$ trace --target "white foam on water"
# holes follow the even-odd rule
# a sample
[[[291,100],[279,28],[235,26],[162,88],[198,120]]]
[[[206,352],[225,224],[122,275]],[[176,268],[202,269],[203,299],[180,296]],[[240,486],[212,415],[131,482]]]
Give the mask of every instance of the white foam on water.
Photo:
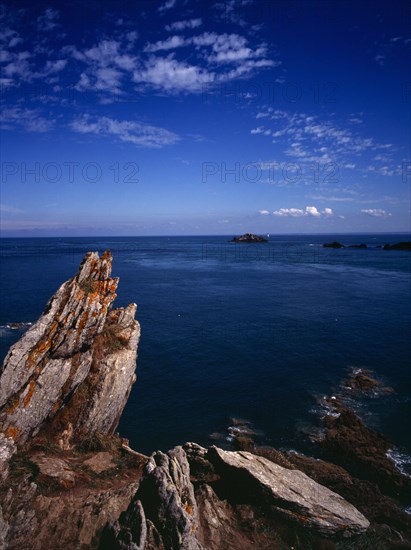
[[[386,456],[393,462],[400,473],[410,478],[411,478],[411,456],[410,456],[396,448],[392,448],[386,452]]]

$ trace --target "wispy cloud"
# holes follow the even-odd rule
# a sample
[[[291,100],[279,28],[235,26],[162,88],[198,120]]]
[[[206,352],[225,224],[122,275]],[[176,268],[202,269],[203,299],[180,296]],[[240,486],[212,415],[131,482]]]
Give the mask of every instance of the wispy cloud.
[[[176,0],[168,0],[158,8],[158,12],[162,15],[167,11],[175,7],[176,3]]]
[[[191,19],[187,20],[177,21],[168,25],[164,28],[168,31],[175,31],[179,32],[188,29],[193,29],[198,27],[202,25],[202,19],[200,18],[194,18],[196,19]]]
[[[375,56],[374,55],[374,60],[379,66],[383,67],[393,59],[401,50],[405,51],[409,49],[411,45],[411,37],[407,36],[396,36],[377,44],[377,52]]]
[[[392,216],[392,214],[382,209],[362,209],[360,212],[372,217],[386,218]]]
[[[223,2],[217,2],[214,7],[216,8],[219,13],[218,17],[225,23],[237,24],[243,27],[247,24],[244,18],[243,12],[243,8],[252,4],[254,0],[226,0]]]
[[[24,213],[24,211],[18,208],[5,204],[0,204],[0,211],[1,213],[10,214],[20,214]]]
[[[375,158],[376,153],[381,152],[388,158],[395,149],[391,143],[379,143],[372,137],[365,136],[356,128],[346,127],[333,121],[331,117],[327,120],[323,120],[317,115],[300,112],[290,112],[270,107],[255,114],[260,124],[249,131],[253,135],[267,137],[274,143],[283,144],[283,154],[287,157],[294,158],[300,167],[312,171],[314,165],[329,166],[325,173],[316,175],[317,182],[322,178],[324,182],[337,183],[341,170],[359,170],[358,162],[353,162],[353,159],[371,155]],[[372,171],[381,175],[400,175],[401,166],[391,164],[380,166],[369,165],[368,169],[361,168],[363,173]]]
[[[121,142],[131,143],[139,147],[154,148],[159,148],[176,143],[180,139],[178,135],[163,128],[128,120],[117,120],[107,117],[92,117],[88,115],[84,115],[73,120],[70,124],[70,128],[75,132],[83,134],[91,134],[107,136],[111,136]]]
[[[42,32],[47,32],[52,30],[59,26],[58,21],[60,17],[58,10],[51,8],[47,8],[43,14],[37,18],[37,29]]]
[[[14,130],[16,127],[21,128],[29,132],[37,132],[42,133],[50,131],[55,126],[55,119],[51,118],[45,118],[38,109],[29,109],[18,107],[5,107],[2,112],[1,128],[4,130]]]

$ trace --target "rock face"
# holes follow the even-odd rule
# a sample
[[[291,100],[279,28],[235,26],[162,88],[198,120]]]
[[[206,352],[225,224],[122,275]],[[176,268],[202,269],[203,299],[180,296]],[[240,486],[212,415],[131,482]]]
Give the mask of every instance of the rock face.
[[[254,234],[247,233],[243,235],[238,237],[234,237],[230,242],[246,243],[265,243],[269,241],[265,238]]]
[[[77,438],[97,431],[108,434],[114,431],[134,380],[137,347],[140,331],[139,325],[134,319],[136,308],[135,303],[124,309],[110,311],[119,279],[111,278],[112,257],[110,252],[105,252],[100,259],[97,253],[87,253],[76,276],[62,285],[48,303],[42,316],[9,351],[4,361],[0,382],[0,430],[6,438],[11,438],[18,444],[22,444],[37,434],[47,421],[49,432],[53,432],[52,425],[62,431],[71,430]]]

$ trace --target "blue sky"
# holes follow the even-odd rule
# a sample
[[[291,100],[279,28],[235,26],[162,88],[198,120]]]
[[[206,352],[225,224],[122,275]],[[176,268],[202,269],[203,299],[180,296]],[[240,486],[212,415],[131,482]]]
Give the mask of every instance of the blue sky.
[[[248,231],[259,233],[322,233],[410,231],[410,168],[411,34],[409,26],[411,4],[405,0],[362,2],[331,0],[214,0],[115,1],[9,2],[1,5],[0,57],[1,63],[1,235],[6,236],[239,234]]]

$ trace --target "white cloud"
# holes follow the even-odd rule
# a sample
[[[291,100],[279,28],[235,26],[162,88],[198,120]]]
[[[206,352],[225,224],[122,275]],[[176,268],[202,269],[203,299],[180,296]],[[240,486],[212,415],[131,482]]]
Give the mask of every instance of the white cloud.
[[[258,128],[251,129],[251,134],[257,134],[264,133],[264,128],[262,127],[256,127]]]
[[[273,215],[283,217],[295,217],[312,216],[318,218],[323,214],[328,217],[333,215],[333,212],[331,208],[326,208],[321,212],[314,206],[306,206],[305,209],[299,208],[281,208],[273,212]]]
[[[306,215],[305,211],[301,209],[293,208],[281,208],[273,212],[273,215],[277,216],[286,217],[300,217]]]
[[[97,117],[93,118],[87,115],[84,115],[75,119],[71,122],[70,127],[73,131],[84,134],[92,134],[113,136],[118,140],[122,142],[131,143],[137,146],[151,148],[159,148],[176,143],[180,138],[174,133],[163,128],[153,126],[135,121],[121,120],[117,120],[106,117]]]
[[[152,57],[146,64],[145,68],[134,72],[133,78],[136,83],[140,83],[149,84],[155,87],[172,93],[181,92],[198,92],[202,90],[205,85],[213,83],[216,77],[214,73],[210,73],[206,70],[199,67],[184,62],[180,62],[171,57],[164,58]]]
[[[177,21],[171,24],[167,25],[165,27],[167,31],[182,31],[186,29],[193,29],[198,27],[202,25],[202,20],[201,18],[197,18],[195,19]]]
[[[271,213],[267,210],[259,210],[259,214],[264,215],[268,215]]]
[[[152,87],[170,93],[197,93],[204,90],[205,85],[209,86],[248,77],[260,69],[278,64],[266,57],[267,49],[263,43],[254,49],[249,46],[246,39],[237,34],[219,34],[207,32],[193,37],[174,35],[164,40],[146,44],[142,52],[137,56],[131,55],[127,34],[116,40],[102,40],[91,48],[80,50],[74,46],[63,47],[63,52],[69,54],[72,58],[85,64],[75,88],[80,91],[91,90],[119,95],[123,93],[122,89],[124,82],[131,80],[146,87]],[[177,53],[190,46],[189,61],[177,58]],[[169,55],[156,55],[157,52],[169,52]],[[221,71],[221,64],[227,65],[226,71]],[[193,45],[195,49],[193,56]]]
[[[386,218],[391,216],[392,214],[382,209],[362,209],[361,212],[368,215],[372,217],[379,217]]]
[[[320,217],[321,215],[321,214],[315,206],[307,206],[306,209],[305,208],[307,214],[316,217]]]
[[[168,50],[178,48],[184,46],[188,46],[189,42],[181,36],[175,35],[163,41],[159,41],[155,43],[151,43],[146,45],[144,49],[145,52],[155,52],[163,50]]]

